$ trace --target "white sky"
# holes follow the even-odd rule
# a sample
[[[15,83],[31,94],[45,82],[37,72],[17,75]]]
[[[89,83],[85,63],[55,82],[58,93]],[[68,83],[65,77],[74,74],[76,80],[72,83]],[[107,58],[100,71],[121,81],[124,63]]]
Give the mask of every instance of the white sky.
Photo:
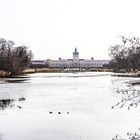
[[[140,37],[140,0],[0,0],[0,37],[2,37],[9,40],[13,40],[17,45],[23,45],[30,46],[30,48],[33,52],[34,56],[34,59],[45,59],[49,58],[54,59],[58,59],[58,57],[65,58],[72,58],[72,53],[76,45],[80,54],[80,58],[85,58],[85,59],[93,57],[96,59],[108,59],[108,49],[110,45],[117,43],[116,40],[119,35],[125,35],[126,37],[130,36],[131,37],[136,36]]]

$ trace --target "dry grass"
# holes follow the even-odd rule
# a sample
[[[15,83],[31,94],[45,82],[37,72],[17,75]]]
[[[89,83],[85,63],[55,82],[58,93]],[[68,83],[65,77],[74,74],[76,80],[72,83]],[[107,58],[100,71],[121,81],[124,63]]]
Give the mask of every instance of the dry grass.
[[[23,71],[23,74],[34,73],[36,73],[45,72],[43,73],[47,72],[45,73],[50,72],[62,72],[62,69],[58,68],[35,68],[31,69],[27,69]]]
[[[7,72],[0,70],[0,78],[8,77],[12,74],[9,72]]]

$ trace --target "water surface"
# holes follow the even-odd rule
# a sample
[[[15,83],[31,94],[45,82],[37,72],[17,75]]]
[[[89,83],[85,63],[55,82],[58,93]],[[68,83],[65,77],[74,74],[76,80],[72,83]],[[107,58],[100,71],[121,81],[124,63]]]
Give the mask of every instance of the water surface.
[[[129,131],[135,131],[139,128],[140,120],[140,113],[138,108],[133,109],[129,110],[125,107],[121,108],[117,107],[114,109],[110,108],[122,98],[116,92],[118,88],[126,88],[129,83],[136,79],[132,78],[111,77],[111,73],[104,73],[92,72],[90,73],[41,73],[28,75],[28,78],[12,78],[0,79],[0,137],[4,140],[95,140],[110,140],[117,134],[123,135]],[[139,89],[139,86],[135,87]]]

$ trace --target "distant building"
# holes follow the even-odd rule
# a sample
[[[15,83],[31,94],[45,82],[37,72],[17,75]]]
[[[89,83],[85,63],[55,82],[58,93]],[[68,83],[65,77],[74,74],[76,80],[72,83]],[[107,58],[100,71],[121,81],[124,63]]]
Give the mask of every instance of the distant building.
[[[45,63],[45,61],[43,60],[33,60],[31,63],[34,65],[44,65]]]
[[[34,64],[38,64],[37,63],[44,65],[47,65],[49,67],[64,68],[90,68],[103,67],[103,65],[105,65],[109,64],[109,60],[94,60],[93,56],[91,59],[87,60],[83,59],[79,59],[79,52],[78,52],[76,47],[73,53],[73,59],[63,59],[59,58],[58,60],[53,60],[49,59],[42,61],[33,61]]]
[[[44,68],[49,66],[48,63],[47,64],[45,60],[33,60],[30,65],[31,69],[32,67],[35,68]]]

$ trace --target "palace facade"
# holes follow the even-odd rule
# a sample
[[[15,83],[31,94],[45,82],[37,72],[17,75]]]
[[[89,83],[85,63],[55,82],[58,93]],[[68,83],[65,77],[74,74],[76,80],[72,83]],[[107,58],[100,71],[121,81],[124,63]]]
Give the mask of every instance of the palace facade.
[[[109,64],[109,60],[94,60],[94,58],[92,58],[88,60],[83,59],[79,59],[79,51],[78,53],[77,49],[76,47],[73,53],[73,59],[63,59],[59,58],[58,60],[53,60],[49,59],[42,61],[32,61],[32,64],[39,64],[37,63],[41,64],[42,62],[42,65],[48,65],[48,67],[63,68],[90,68],[103,67],[105,65]]]

